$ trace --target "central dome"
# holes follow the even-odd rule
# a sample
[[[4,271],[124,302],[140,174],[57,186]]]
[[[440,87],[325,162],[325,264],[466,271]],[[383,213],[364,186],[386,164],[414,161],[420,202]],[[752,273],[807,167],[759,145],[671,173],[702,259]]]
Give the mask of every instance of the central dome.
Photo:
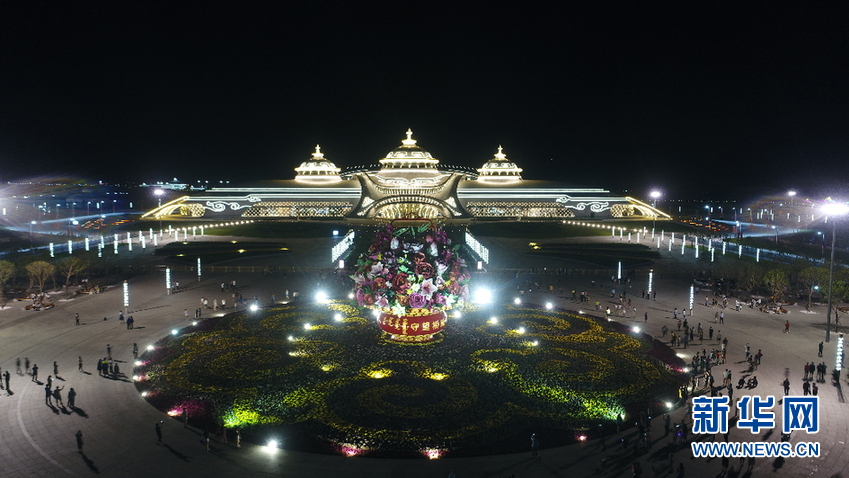
[[[407,138],[403,140],[401,145],[387,154],[387,156],[379,161],[383,169],[436,169],[439,163],[438,159],[433,158],[431,154],[416,144],[416,140],[412,138],[412,132],[409,128],[406,134]]]

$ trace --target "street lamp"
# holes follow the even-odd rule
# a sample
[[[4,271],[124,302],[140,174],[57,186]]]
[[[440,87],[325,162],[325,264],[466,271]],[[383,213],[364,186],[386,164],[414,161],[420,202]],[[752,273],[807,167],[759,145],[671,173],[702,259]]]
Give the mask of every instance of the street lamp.
[[[153,191],[154,195],[156,195],[158,200],[158,207],[161,207],[161,199],[164,194],[164,190],[160,188],[158,188]],[[157,215],[159,215],[160,219],[160,233],[162,229],[162,226],[161,211],[157,211]]]
[[[797,191],[791,190],[787,193],[790,198],[790,204],[792,208],[794,204],[794,202],[793,204],[794,198],[794,197],[797,193],[795,192]]]
[[[829,343],[830,337],[832,304],[833,282],[834,261],[836,237],[836,218],[849,212],[849,205],[842,203],[838,203],[830,201],[821,207],[823,212],[833,224],[833,228],[829,275],[828,305],[827,308],[827,323],[825,341]]]
[[[656,205],[657,199],[661,197],[662,193],[658,190],[654,190],[650,192],[650,196],[652,199],[652,208],[656,210]],[[654,231],[656,226],[656,222],[657,212],[652,210],[653,223],[652,232],[652,238],[654,235]]]
[[[30,248],[31,252],[33,248],[33,226],[38,222],[34,220],[33,219],[30,223]]]

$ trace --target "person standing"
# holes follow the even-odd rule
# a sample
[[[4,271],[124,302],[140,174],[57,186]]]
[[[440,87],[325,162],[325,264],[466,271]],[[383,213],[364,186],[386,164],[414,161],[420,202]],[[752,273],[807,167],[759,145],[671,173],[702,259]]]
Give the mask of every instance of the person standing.
[[[205,430],[203,434],[203,440],[204,446],[206,451],[210,451],[210,435],[208,431],[209,430]]]
[[[27,374],[29,373],[30,366],[30,362],[28,358],[29,357],[25,357],[24,364],[25,368],[24,369],[24,373]]]
[[[107,344],[106,348],[107,350],[107,358],[110,360],[112,360],[112,356],[111,351],[112,351],[111,344]]]
[[[138,348],[137,343],[133,343],[133,347],[132,350],[134,358],[135,359],[139,358],[138,357]]]
[[[184,424],[184,428],[188,428],[188,414],[187,409],[188,408],[184,407],[182,409],[182,416]]]
[[[532,433],[531,440],[532,458],[538,458],[539,441],[536,437],[534,433],[533,435]]]
[[[18,357],[16,360],[16,373],[20,375],[21,373],[21,359]]]
[[[77,447],[80,454],[83,454],[83,435],[80,429],[75,433]]]
[[[160,419],[160,421],[156,423],[156,427],[155,427],[157,438],[157,444],[161,444],[162,442],[162,425],[164,421]]]
[[[52,387],[53,379],[52,381],[52,376],[48,375],[46,382],[46,384],[48,387]]]
[[[75,325],[78,326],[80,325],[80,318],[78,313],[76,313],[75,316]]]
[[[78,371],[82,373],[83,371],[83,361],[80,355],[78,358]]]
[[[784,394],[786,397],[789,393],[790,389],[790,382],[788,378],[784,378],[786,379],[783,382]]]
[[[54,361],[53,364],[53,373],[54,377],[58,378],[59,377],[58,372],[58,366],[57,361]]]
[[[790,325],[789,320],[790,319],[786,320],[784,327],[784,331],[785,333],[789,333],[790,331]]]
[[[5,383],[5,387],[8,395],[10,392],[9,384],[10,382],[10,374],[8,370],[7,370],[4,375]]]
[[[76,408],[75,407],[75,403],[76,393],[73,387],[71,387],[68,394],[68,406],[72,409]]]
[[[818,346],[818,357],[822,357],[823,355],[823,342],[821,341]]]
[[[185,320],[188,320],[189,316],[188,310],[186,309],[184,309],[184,314]]]
[[[47,404],[52,407],[52,400],[51,402],[52,393],[51,389],[48,385],[44,387],[45,395],[45,404]]]
[[[236,431],[236,444],[237,448],[240,448],[241,444],[241,432],[240,428],[236,428],[235,433]]]
[[[54,390],[53,391],[53,397],[56,401],[57,404],[63,408],[65,408],[62,399],[61,394],[61,390],[65,387],[62,387],[56,386]]]
[[[33,364],[32,369],[32,381],[37,382],[38,382],[38,368],[37,364]]]

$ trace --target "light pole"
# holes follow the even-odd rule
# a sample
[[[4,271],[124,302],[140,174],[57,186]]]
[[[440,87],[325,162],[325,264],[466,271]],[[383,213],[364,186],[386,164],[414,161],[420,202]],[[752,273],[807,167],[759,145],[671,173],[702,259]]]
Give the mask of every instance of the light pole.
[[[158,188],[154,190],[154,195],[156,195],[158,200],[158,208],[161,207],[161,199],[164,194],[164,190],[160,188]],[[157,211],[157,215],[159,216],[160,220],[160,231],[162,230],[162,226],[161,211]]]
[[[650,192],[650,196],[652,199],[652,208],[656,210],[656,205],[657,199],[661,197],[662,193],[658,190],[654,190]],[[652,211],[653,224],[652,231],[652,235],[654,235],[654,231],[656,226],[656,219],[657,215],[656,211]]]
[[[791,209],[794,205],[794,196],[797,194],[795,190],[791,190],[787,193],[790,198],[790,201]]]
[[[30,222],[30,250],[32,253],[33,245],[33,227],[36,223],[35,219]]]
[[[827,313],[827,323],[825,341],[830,342],[831,315],[832,309],[833,283],[834,260],[836,237],[836,220],[837,216],[841,216],[849,212],[849,205],[842,203],[828,202],[821,207],[823,212],[833,224],[833,228],[831,252],[829,272],[829,283]]]

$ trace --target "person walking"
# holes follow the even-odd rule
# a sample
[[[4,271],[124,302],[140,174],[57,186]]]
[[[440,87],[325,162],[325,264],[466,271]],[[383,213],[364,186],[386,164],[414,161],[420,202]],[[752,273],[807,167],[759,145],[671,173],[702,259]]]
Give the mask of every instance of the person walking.
[[[48,375],[46,382],[46,384],[48,387],[52,387],[53,379],[52,381],[52,376]]]
[[[68,406],[72,409],[76,408],[75,407],[75,403],[76,393],[73,387],[71,387],[68,394]]]
[[[184,314],[185,320],[188,320],[189,316],[188,310],[186,309],[184,309]]]
[[[33,364],[32,369],[32,381],[37,382],[38,382],[38,368],[37,364]]]
[[[790,389],[790,382],[788,378],[784,378],[786,379],[783,382],[784,394],[786,397],[789,393]]]
[[[21,359],[18,357],[16,360],[16,373],[20,375],[21,375]]]
[[[241,447],[241,432],[240,428],[236,428],[235,433],[236,431],[236,447],[239,448]]]
[[[208,431],[209,430],[205,430],[203,434],[203,440],[204,446],[206,451],[210,451],[210,435]]]
[[[57,378],[59,378],[58,371],[58,366],[57,361],[54,361],[53,364],[53,376]]]
[[[784,327],[784,333],[790,333],[790,325],[789,320],[790,319],[786,320]]]
[[[9,385],[10,381],[10,374],[8,370],[7,369],[4,375],[5,383],[5,387],[8,395],[9,393],[10,395],[10,389]]]
[[[133,343],[133,347],[132,350],[134,358],[135,359],[139,358],[138,357],[138,348],[137,343]]]
[[[25,368],[24,369],[24,373],[27,374],[29,373],[30,367],[30,362],[28,358],[29,357],[25,357],[24,364]]]
[[[823,355],[823,342],[821,341],[818,346],[818,357],[822,357]]]
[[[75,316],[75,325],[78,326],[80,325],[80,318],[78,313],[76,313]]]
[[[157,438],[157,444],[161,444],[162,442],[162,426],[164,422],[165,421],[161,420],[160,421],[156,423],[156,427],[155,427]]]
[[[83,454],[83,444],[84,446],[83,438],[83,434],[80,429],[78,430],[75,435],[77,447],[78,449],[78,453]]]
[[[112,351],[111,344],[107,344],[106,348],[107,350],[107,356],[109,360],[112,360]]]

